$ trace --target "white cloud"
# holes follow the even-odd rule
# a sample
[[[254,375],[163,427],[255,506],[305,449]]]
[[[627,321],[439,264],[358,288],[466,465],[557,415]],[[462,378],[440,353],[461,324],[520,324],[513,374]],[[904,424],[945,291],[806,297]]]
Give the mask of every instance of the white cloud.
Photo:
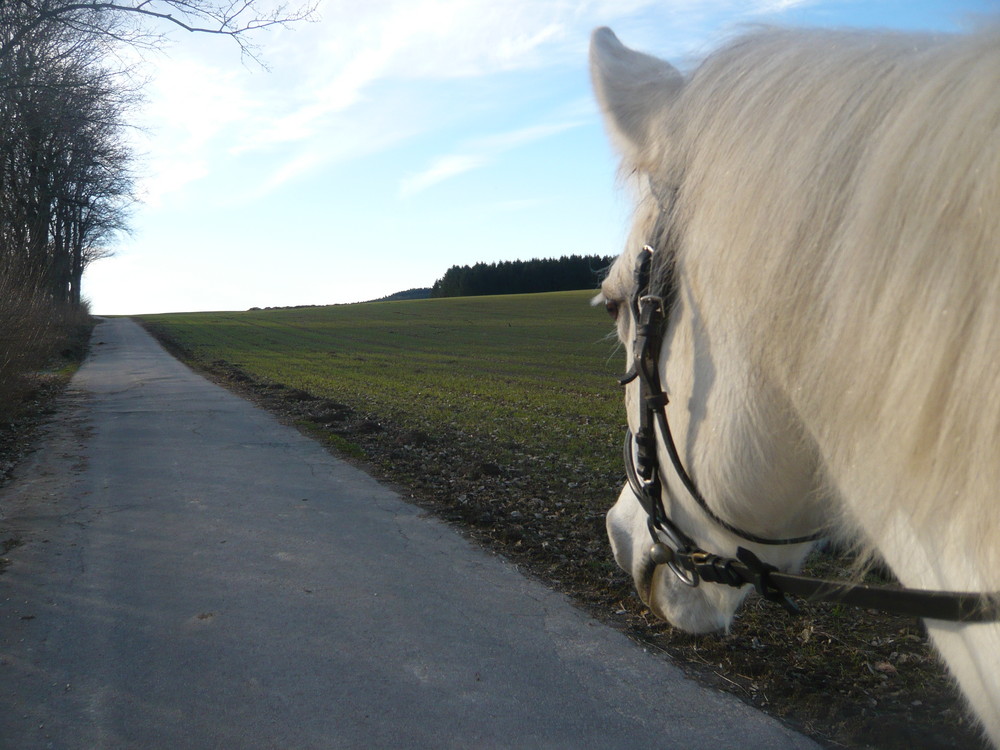
[[[446,180],[492,163],[503,153],[519,147],[563,132],[580,125],[583,121],[564,121],[566,122],[545,123],[502,133],[485,136],[468,140],[459,152],[437,157],[424,172],[403,178],[400,183],[400,195],[405,198]]]
[[[331,34],[327,48],[341,56],[349,49],[351,59],[361,50],[378,50],[382,76],[406,78],[453,78],[536,66],[545,62],[536,52],[565,38],[578,12],[573,3],[514,0],[498,3],[493,0],[397,0],[389,2],[356,3],[329,3],[323,8],[324,24]]]
[[[793,8],[806,6],[815,3],[817,0],[761,0],[754,5],[752,13],[754,14],[765,15],[785,12]]]
[[[481,155],[453,154],[437,158],[429,168],[419,174],[407,177],[401,181],[400,192],[402,196],[409,196],[426,189],[443,181],[483,166],[491,161],[486,157]]]
[[[136,139],[136,149],[145,156],[146,175],[139,181],[138,192],[147,205],[160,206],[167,195],[178,192],[188,185],[210,175],[214,153],[225,149],[233,135],[233,128],[247,119],[260,107],[242,83],[239,71],[226,70],[191,59],[161,59],[156,62],[147,94],[147,102],[141,111],[138,123],[141,129]]]
[[[582,120],[540,124],[504,133],[477,138],[470,141],[470,147],[492,151],[505,151],[561,133],[583,124]]]
[[[204,160],[179,161],[166,159],[158,159],[150,164],[150,170],[146,178],[142,180],[138,187],[139,199],[147,205],[156,208],[163,205],[166,196],[172,193],[176,193],[189,184],[206,177],[211,173]]]

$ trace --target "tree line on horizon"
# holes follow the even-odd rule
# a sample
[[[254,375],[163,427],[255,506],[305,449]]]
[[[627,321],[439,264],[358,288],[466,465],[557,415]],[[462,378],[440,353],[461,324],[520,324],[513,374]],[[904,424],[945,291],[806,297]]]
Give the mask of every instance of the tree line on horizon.
[[[436,281],[431,289],[430,297],[475,296],[579,290],[596,288],[615,256],[585,255],[571,255],[553,259],[534,259],[526,261],[506,261],[450,267],[441,278]]]

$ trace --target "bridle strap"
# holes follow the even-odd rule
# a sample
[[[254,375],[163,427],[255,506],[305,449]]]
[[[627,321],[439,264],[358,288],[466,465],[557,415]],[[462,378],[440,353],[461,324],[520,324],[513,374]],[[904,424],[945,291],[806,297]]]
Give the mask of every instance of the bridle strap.
[[[764,545],[789,545],[817,541],[821,533],[778,539],[764,538],[741,529],[720,518],[710,507],[685,468],[676,449],[666,412],[668,398],[660,383],[659,366],[660,345],[666,330],[666,310],[673,300],[649,294],[653,249],[646,245],[637,260],[632,312],[636,327],[632,370],[619,381],[622,385],[639,380],[639,423],[637,433],[626,432],[624,458],[629,486],[647,515],[647,521],[653,544],[649,554],[655,564],[667,565],[684,584],[694,587],[702,580],[738,588],[752,584],[761,596],[782,605],[789,613],[798,613],[798,607],[786,596],[790,594],[812,601],[825,601],[938,620],[969,622],[990,622],[1000,620],[1000,593],[947,592],[839,582],[782,572],[760,559],[751,551],[739,546],[736,560],[704,551],[669,517],[664,504],[657,449],[659,435],[681,483],[699,506],[718,526],[748,541]],[[670,543],[662,544],[661,535]]]
[[[705,513],[720,527],[750,542],[766,545],[791,545],[816,541],[823,536],[819,532],[801,536],[784,538],[767,538],[742,529],[726,521],[713,511],[686,469],[678,453],[666,413],[669,400],[660,383],[659,366],[660,346],[665,333],[667,308],[672,302],[672,294],[665,298],[649,294],[653,251],[647,244],[638,258],[635,274],[635,292],[631,303],[636,326],[633,356],[633,369],[619,381],[623,386],[638,378],[640,395],[639,426],[634,438],[635,445],[634,458],[630,458],[632,437],[629,431],[626,436],[626,466],[631,475],[630,484],[656,528],[664,530],[663,525],[673,526],[672,532],[690,542],[670,520],[663,506],[662,491],[657,453],[658,431],[676,473],[688,493]]]
[[[757,558],[750,550],[740,547],[737,552],[738,559],[721,557],[700,550],[678,555],[677,564],[684,568],[690,567],[701,580],[728,585],[738,588],[750,583],[765,598],[780,604],[793,614],[799,614],[798,607],[786,597],[792,594],[811,602],[825,601],[904,615],[948,621],[975,622],[991,622],[1000,619],[1000,603],[979,592],[952,592],[841,582],[782,572]]]

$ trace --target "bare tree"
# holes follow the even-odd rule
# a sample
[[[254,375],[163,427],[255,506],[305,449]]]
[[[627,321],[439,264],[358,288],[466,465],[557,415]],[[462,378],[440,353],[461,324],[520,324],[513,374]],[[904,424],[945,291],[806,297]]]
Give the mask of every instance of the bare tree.
[[[235,38],[243,54],[257,59],[250,32],[309,18],[315,6],[304,5],[292,10],[283,2],[260,0],[0,0],[0,274],[15,275],[46,290],[54,304],[79,305],[81,276],[88,263],[108,254],[108,243],[124,228],[132,197],[131,155],[125,145],[126,114],[135,96],[128,76],[108,63],[110,51],[122,44],[143,47],[158,47],[168,27]]]
[[[54,304],[80,304],[80,278],[87,263],[103,254],[103,245],[115,231],[123,229],[131,195],[130,155],[123,143],[127,109],[135,94],[115,71],[104,67],[100,41],[89,34],[65,27],[38,27],[32,35],[32,45],[22,45],[0,61],[0,211],[0,271],[20,277],[27,284],[43,286]]]
[[[253,0],[0,0],[0,418],[20,400],[30,377],[58,348],[63,335],[81,315],[81,280],[87,264],[109,253],[110,243],[126,226],[133,195],[132,157],[125,136],[129,111],[138,93],[114,52],[122,44],[140,48],[158,48],[170,27],[234,38],[243,55],[258,60],[250,32],[309,18],[313,4],[290,10],[287,4]]]
[[[162,40],[162,26],[171,26],[190,32],[228,36],[238,43],[243,54],[257,60],[257,49],[250,36],[252,32],[311,19],[315,12],[315,1],[292,7],[283,2],[266,3],[258,0],[103,0],[7,0],[3,14],[8,22],[6,33],[0,34],[0,59],[9,54],[38,30],[47,26],[62,26],[89,35],[140,46],[154,46]]]

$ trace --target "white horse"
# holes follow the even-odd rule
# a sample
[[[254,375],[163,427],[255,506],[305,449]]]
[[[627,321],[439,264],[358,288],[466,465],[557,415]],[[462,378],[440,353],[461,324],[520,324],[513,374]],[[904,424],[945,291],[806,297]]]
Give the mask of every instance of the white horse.
[[[1000,592],[1000,137],[1000,34],[995,30],[964,36],[918,36],[845,31],[760,30],[731,42],[686,76],[659,59],[629,50],[606,28],[592,38],[591,65],[596,95],[638,201],[634,229],[601,289],[632,364],[634,265],[643,245],[653,245],[675,289],[658,363],[679,455],[717,516],[760,537],[791,537],[822,529],[879,553],[906,587],[954,591]],[[666,566],[651,563],[647,517],[628,485],[606,518],[613,551],[653,613],[692,633],[726,628],[747,590],[707,584],[692,588],[679,583]],[[927,619],[928,630],[994,744],[1000,744],[1000,623],[962,624]],[[672,520],[703,549],[731,557],[741,545],[785,572],[798,569],[812,544],[773,546],[749,543],[707,517],[671,470],[661,435],[662,501]],[[631,429],[638,428],[637,383],[631,383],[625,397]]]

